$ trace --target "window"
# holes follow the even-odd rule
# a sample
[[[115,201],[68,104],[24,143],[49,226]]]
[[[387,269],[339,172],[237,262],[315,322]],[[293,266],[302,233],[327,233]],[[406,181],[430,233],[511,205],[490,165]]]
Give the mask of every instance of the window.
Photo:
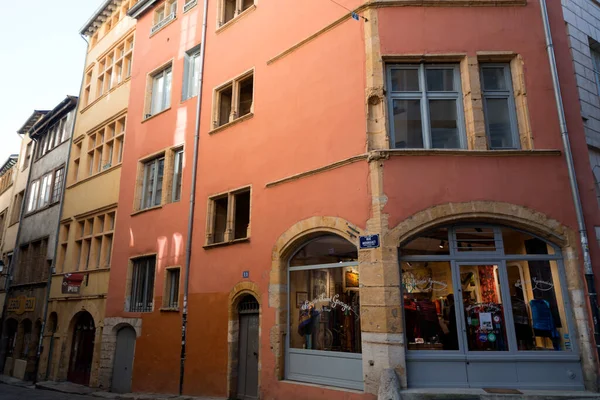
[[[362,347],[361,332],[360,283],[358,267],[358,253],[355,245],[338,236],[332,235],[324,235],[307,242],[294,253],[289,261],[289,295],[287,305],[288,319],[286,338],[289,344],[286,348],[286,357],[289,365],[295,366],[286,370],[286,379],[299,380],[316,383],[324,379],[333,381],[341,376],[345,379],[349,377],[361,379],[360,374],[350,375],[355,368],[360,371]],[[348,374],[340,374],[334,365],[342,365]],[[319,369],[319,377],[312,372]]]
[[[42,208],[46,206],[50,203],[51,190],[52,178],[53,174],[50,173],[43,176],[41,180],[41,184],[37,208]]]
[[[435,350],[503,352],[514,351],[571,351],[572,347],[564,304],[568,300],[560,285],[560,255],[552,245],[527,233],[505,227],[475,225],[439,228],[429,231],[401,246],[400,254],[407,346],[409,351]]]
[[[27,206],[27,212],[31,212],[35,210],[36,208],[38,196],[39,186],[40,182],[37,180],[30,183],[29,194]]]
[[[47,250],[48,244],[48,240],[46,237],[45,239],[33,241],[20,247],[15,280],[19,283],[25,283],[40,282],[48,278],[49,268]]]
[[[185,0],[183,12],[185,13],[186,12],[193,8],[197,3],[197,0]]]
[[[597,42],[590,40],[590,52],[592,60],[593,69],[596,81],[598,95],[600,95],[600,49],[599,51],[600,46]]]
[[[99,97],[130,77],[131,71],[132,56],[134,35],[133,33],[119,43],[107,54],[98,60],[99,69],[97,81],[97,89],[98,87],[97,97]],[[91,81],[91,71],[88,73]],[[84,91],[84,98],[88,93]],[[88,78],[86,74],[86,82]],[[86,83],[86,90],[88,86]]]
[[[156,33],[165,26],[166,26],[169,21],[175,20],[177,6],[177,2],[174,0],[167,0],[156,8],[154,12],[154,21],[153,26],[151,29],[151,34]]]
[[[183,147],[179,146],[178,147],[166,150],[165,152],[140,161],[138,165],[138,178],[136,181],[136,198],[135,202],[137,211],[159,206],[167,203],[178,202],[181,198],[183,163],[183,157],[184,151]]]
[[[486,127],[490,149],[514,149],[519,147],[519,137],[517,125],[516,109],[515,107],[510,69],[508,64],[481,64],[481,71],[482,95],[483,100],[484,114],[486,122]]]
[[[157,73],[151,76],[151,94],[150,113],[146,116],[147,118],[160,112],[170,107],[171,94],[172,69],[170,65]]]
[[[27,144],[25,156],[23,160],[23,163],[21,169],[23,171],[28,168],[29,165],[31,161],[31,157],[33,153],[33,149],[34,143],[35,142],[31,141]]]
[[[391,135],[391,147],[396,148],[448,148],[453,149],[465,147],[465,139],[459,69],[456,65],[419,64],[421,65],[392,65],[388,67],[388,83]]]
[[[65,141],[70,138],[70,131],[69,127],[74,111],[72,111],[61,119],[57,121],[46,130],[43,137],[38,139],[37,154],[38,159],[46,154],[51,150],[57,147]]]
[[[126,125],[126,116],[123,115],[106,124],[88,136],[88,152],[87,154],[88,176],[92,176],[120,163],[122,159],[125,129]],[[76,164],[79,165],[79,151],[74,154]],[[77,146],[81,146],[78,142]]]
[[[164,297],[163,306],[167,308],[174,309],[178,309],[180,274],[180,268],[167,268],[166,273],[166,284],[165,288],[166,292]]]
[[[87,217],[77,220],[75,236],[76,260],[76,270],[87,270],[94,269],[109,268],[110,264],[116,215],[115,211],[108,212]],[[69,225],[63,226],[63,235],[60,240],[64,239],[65,251],[66,254],[66,244],[70,227]]]
[[[59,245],[56,265],[58,269],[57,272],[65,272],[65,264],[67,253],[68,243],[71,224],[70,223],[66,223],[61,225],[59,235]]]
[[[214,197],[209,199],[209,218],[207,219],[210,223],[209,225],[208,244],[215,244],[234,241],[234,240],[245,239],[249,237],[250,223],[250,206],[251,192],[250,187]],[[231,219],[227,217],[231,215]]]
[[[54,180],[53,184],[51,201],[52,203],[57,202],[59,201],[62,193],[62,191],[64,180],[64,168],[59,168],[61,169],[56,170],[54,174]]]
[[[143,184],[140,209],[144,209],[160,205],[161,203],[165,157],[161,157],[144,163]]]
[[[227,83],[216,90],[216,104],[214,112],[215,119],[213,124],[215,128],[222,126],[237,119],[253,112],[253,73],[241,76]]]
[[[200,54],[199,46],[195,46],[197,47],[185,53],[184,74],[183,95],[182,93],[183,100],[185,100],[198,95],[199,86]]]
[[[20,218],[22,205],[25,191],[21,191],[21,192],[16,195],[15,195],[13,203],[13,208],[12,208],[10,224],[14,224],[18,222]]]
[[[8,207],[1,212],[0,213],[0,243],[2,242],[2,238],[6,221],[7,221],[8,215],[7,217],[8,211]]]
[[[220,0],[220,13],[219,24],[220,26],[230,21],[252,6],[254,4],[254,0]]]
[[[0,193],[2,193],[12,186],[13,180],[13,167],[11,167],[1,176],[0,177]]]
[[[127,311],[132,312],[149,312],[153,311],[153,297],[155,270],[156,256],[138,258],[133,260],[130,299],[129,306]]]
[[[172,188],[172,202],[180,201],[181,197],[182,178],[183,156],[183,149],[182,149],[175,152],[173,171]]]

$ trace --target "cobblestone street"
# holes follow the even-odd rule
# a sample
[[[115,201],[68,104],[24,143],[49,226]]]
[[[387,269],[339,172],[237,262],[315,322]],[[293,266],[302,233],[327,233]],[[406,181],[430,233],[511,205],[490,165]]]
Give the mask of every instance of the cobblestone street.
[[[44,390],[40,390],[18,387],[4,384],[0,384],[0,400],[89,400],[94,399],[94,397],[69,394]]]

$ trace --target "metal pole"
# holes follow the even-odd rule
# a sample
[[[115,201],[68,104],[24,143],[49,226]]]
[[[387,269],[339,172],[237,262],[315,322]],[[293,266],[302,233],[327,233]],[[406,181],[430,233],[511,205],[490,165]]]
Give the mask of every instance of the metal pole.
[[[594,335],[598,358],[600,361],[600,317],[597,300],[597,296],[594,279],[594,275],[588,243],[588,239],[577,181],[566,121],[555,56],[546,2],[545,0],[540,0],[540,5],[546,41],[546,45],[553,82],[555,98],[559,116],[560,128],[565,156],[568,170],[571,192],[575,209],[579,233],[583,256],[585,277],[588,291],[589,303],[592,312]]]
[[[188,223],[186,243],[185,275],[184,282],[184,289],[182,319],[182,332],[180,370],[179,395],[183,394],[186,351],[187,323],[189,286],[189,281],[192,247],[193,225],[195,207],[196,183],[198,168],[198,154],[200,135],[200,125],[202,101],[203,78],[205,57],[208,3],[208,0],[204,0],[200,56],[199,77],[198,88],[196,118],[195,125],[194,150],[192,164],[192,173]]]

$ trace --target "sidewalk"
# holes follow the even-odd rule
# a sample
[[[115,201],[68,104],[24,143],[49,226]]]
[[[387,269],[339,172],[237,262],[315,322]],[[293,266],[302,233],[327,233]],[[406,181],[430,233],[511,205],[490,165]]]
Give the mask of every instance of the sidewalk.
[[[52,382],[54,381],[39,382],[35,384],[4,375],[0,375],[0,383],[32,389],[46,390],[75,395],[85,395],[104,399],[127,400],[217,400],[225,400],[220,398],[208,397],[180,396],[173,394],[129,393],[125,394],[120,394],[109,392],[98,391],[93,388],[68,382]]]
[[[71,394],[87,395],[99,398],[121,400],[204,400],[224,400],[219,398],[207,397],[180,396],[173,394],[132,393],[120,394],[109,392],[99,391],[93,388],[68,382],[59,382],[47,381],[45,382],[40,382],[35,385],[37,389],[49,390],[54,391]]]
[[[585,400],[600,399],[600,393],[574,391],[538,390],[518,390],[510,394],[511,390],[475,389],[409,389],[400,391],[401,400],[445,400],[524,400]]]

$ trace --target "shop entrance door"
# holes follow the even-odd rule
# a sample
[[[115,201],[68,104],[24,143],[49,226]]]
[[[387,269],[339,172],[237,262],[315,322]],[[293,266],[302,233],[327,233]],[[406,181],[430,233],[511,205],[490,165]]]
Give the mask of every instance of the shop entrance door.
[[[78,317],[74,328],[71,353],[68,374],[68,380],[71,382],[84,385],[89,385],[92,361],[94,352],[95,332],[94,320],[90,314],[86,312],[82,312]]]
[[[510,307],[504,306],[510,303],[510,298],[505,297],[509,290],[504,275],[500,272],[502,263],[489,261],[482,263],[460,263],[455,270],[455,293],[460,294],[454,298],[457,302],[462,300],[460,310],[457,315],[461,320],[456,322],[462,331],[460,338],[462,346],[466,351],[466,366],[467,380],[470,387],[498,387],[511,386],[518,382],[517,375],[517,366],[514,360],[505,358],[510,355],[514,341],[513,330],[506,328],[511,326]]]

